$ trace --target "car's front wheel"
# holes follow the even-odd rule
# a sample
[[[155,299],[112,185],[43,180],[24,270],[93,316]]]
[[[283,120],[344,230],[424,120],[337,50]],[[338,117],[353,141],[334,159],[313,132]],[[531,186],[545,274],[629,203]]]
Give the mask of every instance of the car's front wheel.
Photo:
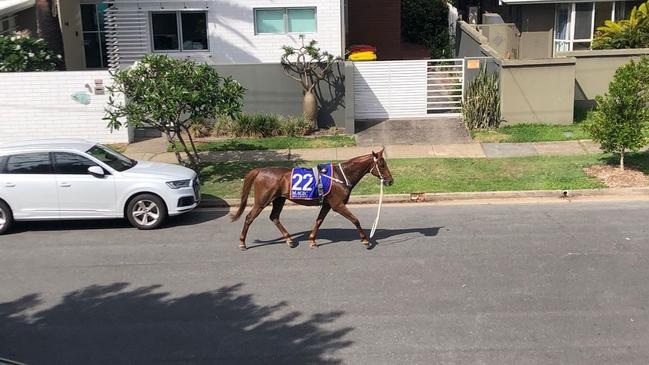
[[[4,202],[0,199],[0,235],[1,235],[9,231],[14,221],[12,212],[9,206]]]
[[[167,209],[163,200],[156,195],[148,194],[143,194],[135,197],[130,201],[125,212],[130,223],[135,227],[142,230],[146,230],[155,229],[161,226],[165,221],[167,217]]]

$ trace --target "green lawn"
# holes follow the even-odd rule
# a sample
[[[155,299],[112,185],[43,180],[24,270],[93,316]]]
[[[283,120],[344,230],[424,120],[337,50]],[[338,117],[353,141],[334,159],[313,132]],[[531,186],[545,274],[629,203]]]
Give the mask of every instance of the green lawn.
[[[593,164],[609,162],[609,157],[605,155],[583,155],[579,156],[527,157],[495,159],[395,159],[388,162],[396,183],[384,190],[388,194],[423,192],[460,192],[483,191],[537,190],[604,188],[604,184],[584,175],[582,168]],[[203,192],[206,196],[217,196],[221,198],[238,198],[242,184],[242,179],[251,168],[262,166],[294,166],[292,162],[258,163],[227,162],[207,164],[202,170]],[[368,174],[354,190],[354,195],[375,194],[379,192],[378,179]],[[630,155],[628,164],[649,173],[649,163],[646,155]],[[299,162],[303,166],[312,166],[317,162]]]
[[[335,136],[325,136],[309,138],[305,137],[289,137],[285,136],[262,138],[236,138],[219,141],[196,144],[199,151],[217,151],[240,150],[263,150],[297,148],[316,148],[339,147],[350,147],[356,145],[355,139],[351,136],[345,135],[339,135]]]
[[[472,138],[477,142],[494,143],[510,143],[533,142],[560,141],[586,139],[590,138],[587,133],[583,130],[580,124],[562,125],[540,124],[517,124],[519,125],[505,126],[492,131],[471,131]]]

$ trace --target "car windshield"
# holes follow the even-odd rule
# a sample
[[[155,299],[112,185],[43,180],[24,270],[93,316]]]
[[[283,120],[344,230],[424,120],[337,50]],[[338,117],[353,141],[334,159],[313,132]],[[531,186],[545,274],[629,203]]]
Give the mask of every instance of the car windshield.
[[[95,145],[85,152],[98,159],[117,171],[124,171],[136,165],[137,161],[131,159],[111,149],[101,145]]]

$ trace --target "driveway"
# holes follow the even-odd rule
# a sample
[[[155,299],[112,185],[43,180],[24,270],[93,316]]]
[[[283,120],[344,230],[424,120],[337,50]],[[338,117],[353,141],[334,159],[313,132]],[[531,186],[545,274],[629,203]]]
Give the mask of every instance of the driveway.
[[[426,119],[399,119],[356,121],[356,130],[357,142],[359,146],[370,146],[395,144],[400,145],[409,145],[418,144],[422,145],[441,144],[455,144],[472,143],[469,133],[459,118],[428,118]]]

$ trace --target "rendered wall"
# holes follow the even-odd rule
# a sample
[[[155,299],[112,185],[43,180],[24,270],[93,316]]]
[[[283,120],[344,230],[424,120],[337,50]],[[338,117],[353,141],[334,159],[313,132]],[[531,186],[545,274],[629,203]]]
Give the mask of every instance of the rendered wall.
[[[231,76],[238,81],[247,89],[245,97],[244,112],[273,113],[296,116],[303,115],[302,104],[303,95],[301,86],[285,74],[280,64],[258,64],[254,65],[220,65],[214,66],[220,74]],[[330,127],[335,126],[350,130],[351,125],[347,119],[345,98],[346,92],[345,64],[341,62],[335,67],[332,77],[321,81],[315,90],[319,108],[318,122],[320,127]]]
[[[555,4],[536,4],[534,5],[521,5],[521,22],[520,26],[521,36],[519,50],[520,54],[518,59],[539,59],[552,57],[552,51],[555,8]]]
[[[500,72],[501,104],[501,114],[506,124],[527,123],[537,123],[568,124],[572,123],[574,111],[575,59],[556,60],[547,59],[536,62],[530,61],[503,61]]]
[[[649,55],[649,49],[630,49],[628,50],[607,50],[585,51],[577,51],[559,54],[562,57],[572,57],[576,58],[575,105],[576,108],[583,109],[592,109],[595,105],[595,96],[602,95],[608,91],[608,85],[612,80],[616,69],[633,59],[637,61],[642,55]]]
[[[74,101],[70,96],[76,92],[87,91],[85,84],[94,85],[94,80],[101,79],[106,86],[110,81],[109,73],[105,71],[83,71],[79,72],[42,72],[20,73],[0,73],[0,143],[27,139],[63,137],[70,138],[82,138],[103,143],[129,143],[128,132],[126,128],[111,133],[103,119],[108,95],[91,95],[90,104],[86,105]]]

